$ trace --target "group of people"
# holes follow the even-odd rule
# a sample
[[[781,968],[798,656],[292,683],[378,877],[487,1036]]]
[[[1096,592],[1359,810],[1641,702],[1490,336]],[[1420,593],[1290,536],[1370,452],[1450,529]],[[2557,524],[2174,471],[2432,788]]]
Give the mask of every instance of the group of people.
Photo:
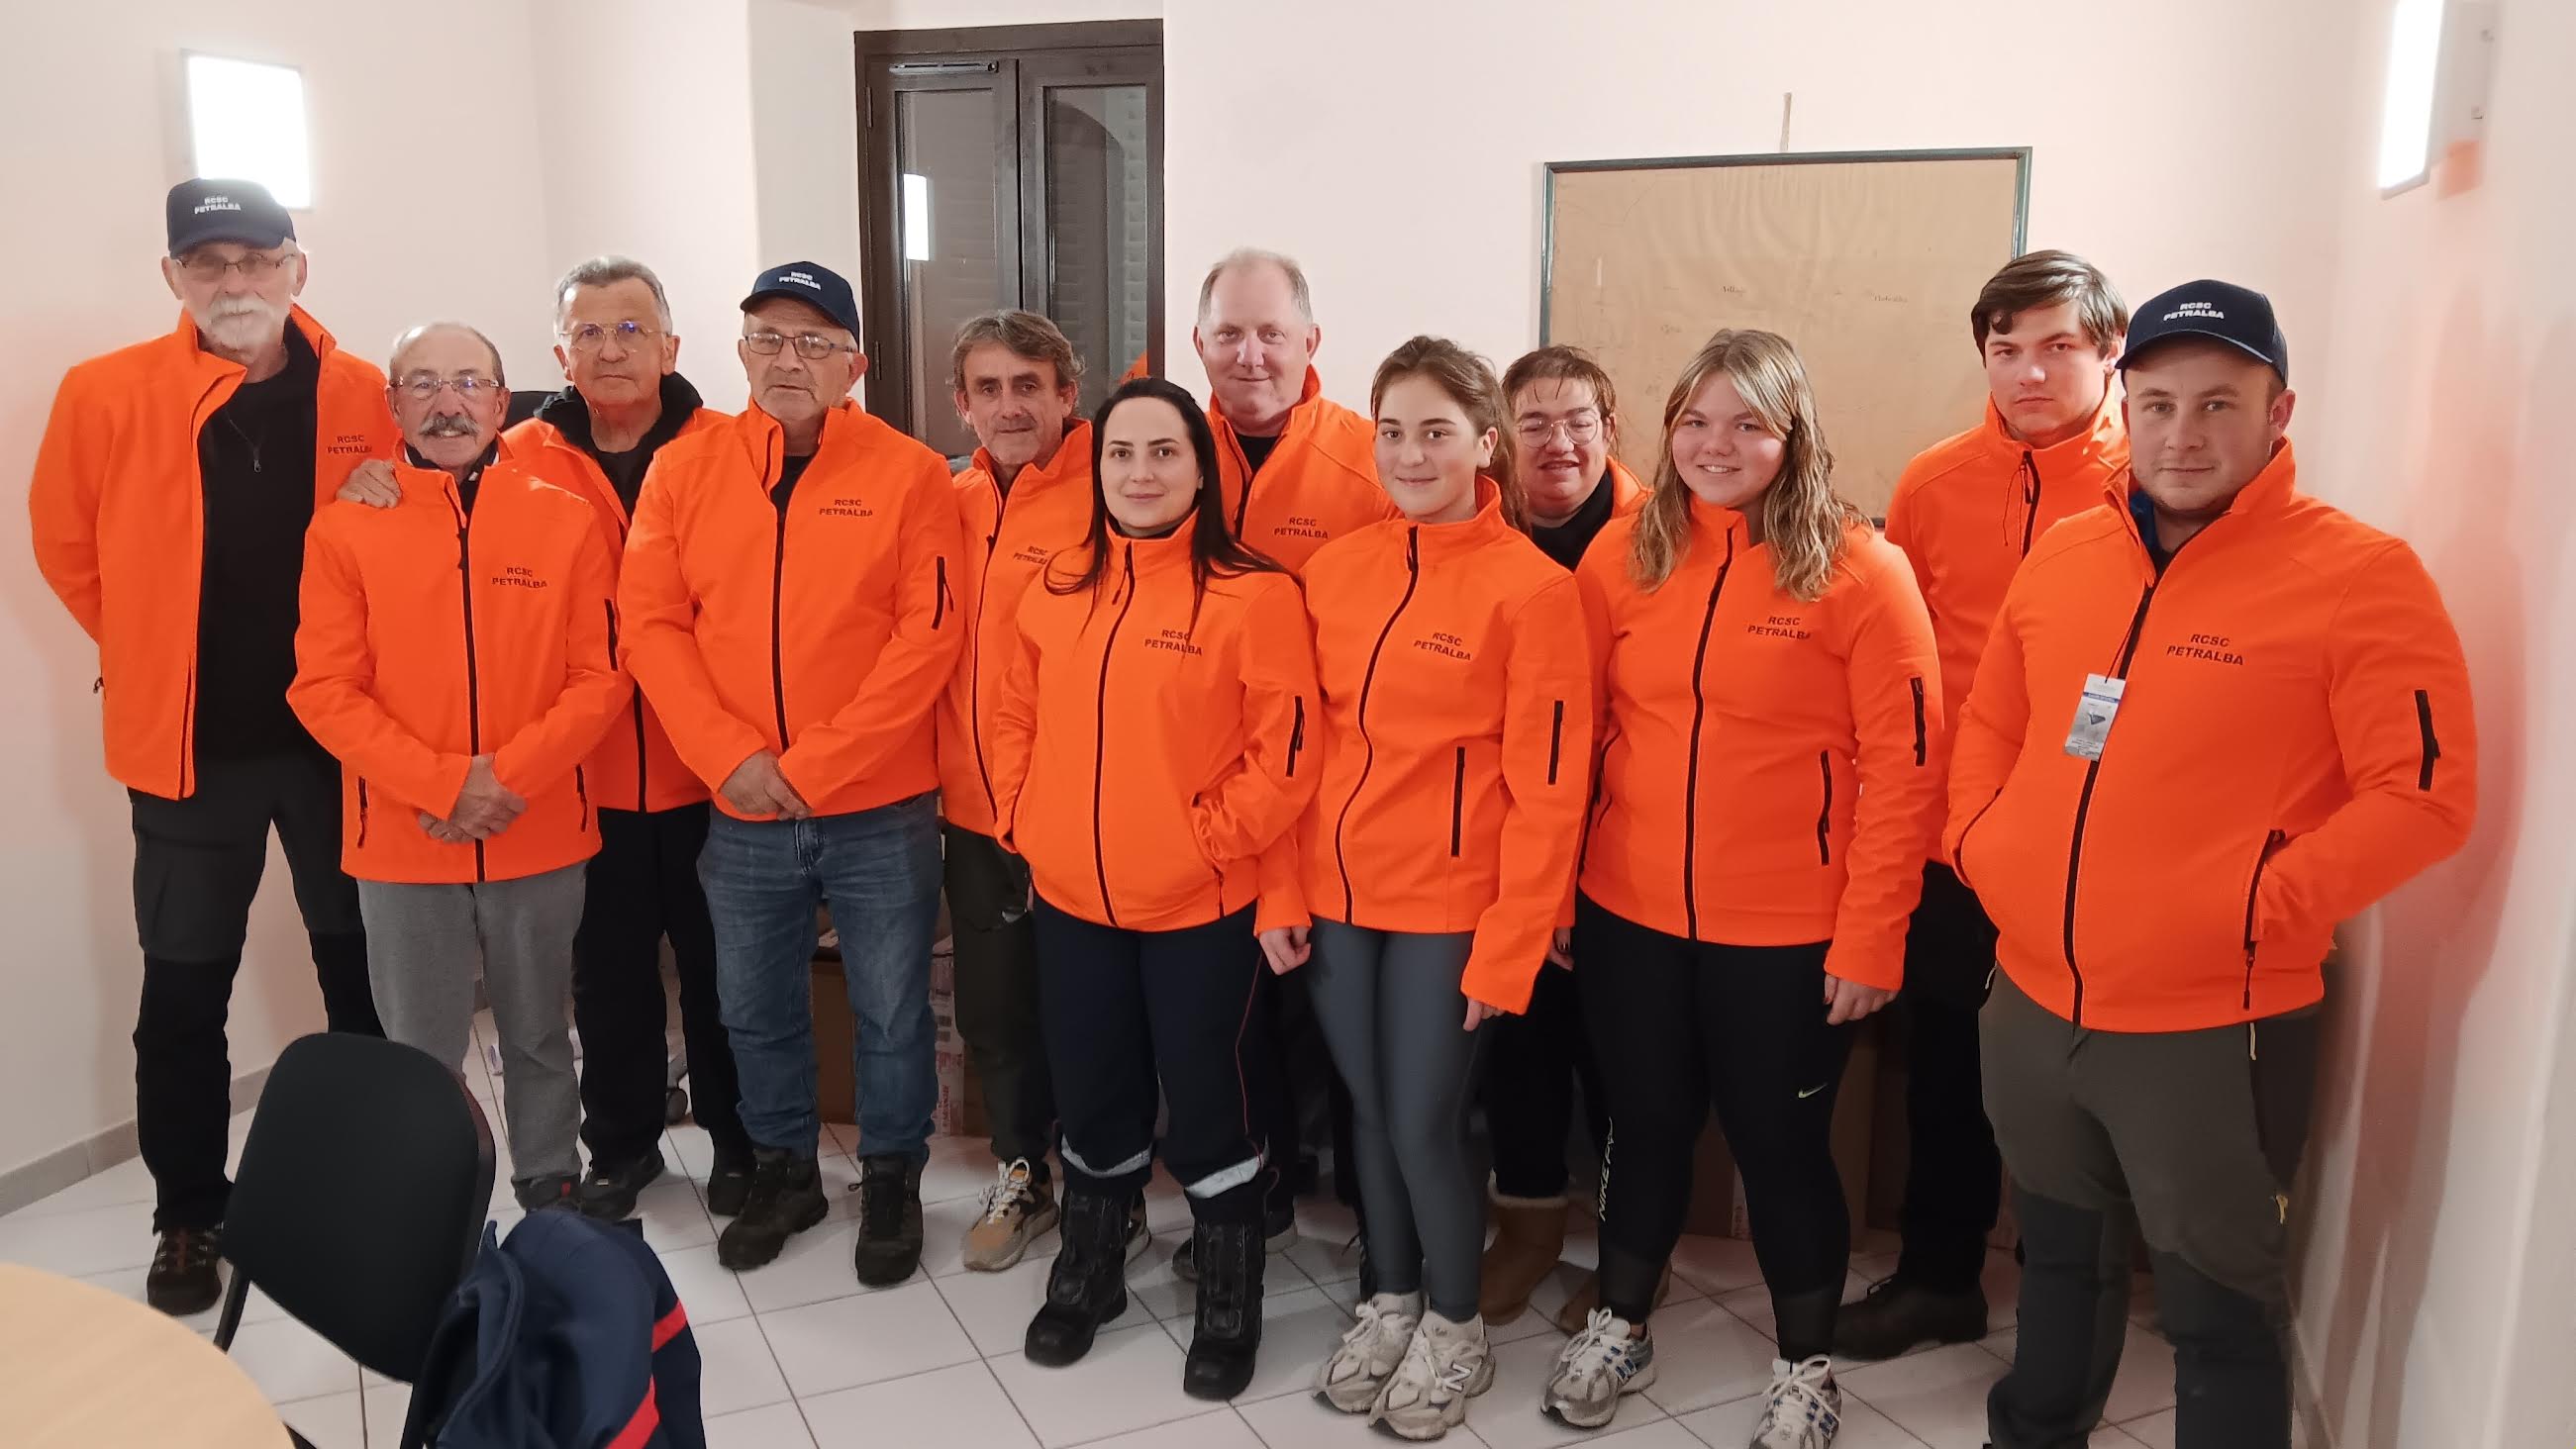
[[[1986,415],[1906,468],[1882,529],[1838,490],[1811,380],[1788,338],[1721,329],[1683,365],[1655,419],[1632,424],[1590,356],[1543,346],[1505,369],[1427,335],[1377,365],[1362,415],[1321,396],[1313,299],[1289,258],[1247,249],[1208,269],[1192,333],[1211,398],[1135,375],[1080,417],[1081,360],[1056,326],[1024,310],[978,315],[954,339],[953,401],[981,445],[962,472],[849,400],[866,364],[848,282],[810,262],[765,271],[743,301],[744,412],[703,407],[653,272],[615,256],[574,267],[552,297],[564,387],[513,428],[499,351],[462,323],[407,330],[380,375],[293,304],[307,273],[288,213],[247,182],[189,181],[167,199],[175,332],[74,367],[63,384],[30,491],[38,565],[100,651],[108,767],[132,792],[144,985],[135,1036],[141,1146],[157,1183],[152,1301],[176,1313],[213,1302],[224,1203],[225,1007],[272,824],[287,851],[333,1030],[376,1031],[460,1062],[480,976],[501,1040],[510,1175],[519,1202],[623,1218],[658,1174],[667,937],[727,1267],[756,1269],[826,1216],[808,979],[825,906],[858,1030],[859,1280],[893,1284],[917,1271],[934,1088],[929,970],[941,889],[949,904],[959,1026],[986,1092],[997,1175],[963,1244],[966,1267],[998,1271],[1059,1232],[1028,1357],[1071,1365],[1122,1309],[1158,1154],[1188,1198],[1196,1309],[1183,1386],[1224,1399],[1252,1377],[1267,1251],[1286,1243],[1315,1101],[1364,1228],[1361,1299],[1316,1393],[1406,1439],[1438,1439],[1494,1377],[1485,1326],[1518,1315],[1563,1252],[1576,1102],[1600,1157],[1598,1273],[1569,1306],[1544,1410],[1589,1429],[1656,1377],[1652,1320],[1688,1207],[1694,1144],[1713,1105],[1740,1171],[1779,1346],[1754,1445],[1826,1446],[1841,1418],[1832,1364],[1987,1332],[1981,1275],[2008,1168],[2023,1255],[2016,1359],[1988,1407],[1997,1447],[2081,1445],[2108,1396],[2125,1326],[2133,1220],[2153,1263],[2191,1449],[2288,1444],[2284,1261],[2332,927],[2462,842],[2475,798],[2466,668],[2434,584],[2408,547],[2298,490],[2284,337],[2259,293],[2194,281],[2129,312],[2101,271],[2062,251],[2015,259],[1968,308]],[[1892,1277],[1843,1304],[1851,1230],[1828,1133],[1857,1023],[1894,1004],[1911,1066],[1904,1254]],[[1657,428],[1650,480],[1612,456],[1634,426]],[[1479,1103],[1492,1149],[1489,1187],[1469,1141]]]

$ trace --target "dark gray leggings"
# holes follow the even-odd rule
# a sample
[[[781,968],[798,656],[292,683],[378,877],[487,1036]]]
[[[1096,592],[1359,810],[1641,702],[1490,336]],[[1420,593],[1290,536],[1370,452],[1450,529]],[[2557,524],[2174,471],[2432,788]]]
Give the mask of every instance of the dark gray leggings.
[[[1477,1312],[1484,1233],[1484,1192],[1468,1156],[1467,1125],[1481,1031],[1462,1030],[1467,1003],[1459,985],[1473,933],[1419,934],[1384,932],[1319,919],[1313,923],[1309,988],[1326,1045],[1354,1101],[1353,1135],[1369,1254],[1382,1293],[1425,1292],[1429,1310],[1461,1323]]]

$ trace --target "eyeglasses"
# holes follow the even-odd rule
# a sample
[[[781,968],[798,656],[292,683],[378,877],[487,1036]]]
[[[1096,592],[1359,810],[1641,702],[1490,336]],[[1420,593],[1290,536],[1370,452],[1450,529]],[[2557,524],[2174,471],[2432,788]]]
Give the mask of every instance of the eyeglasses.
[[[191,280],[201,284],[220,284],[230,271],[238,269],[246,281],[257,283],[263,281],[290,262],[298,253],[290,250],[278,253],[250,252],[231,260],[208,252],[196,252],[176,260],[179,270]]]
[[[612,336],[623,350],[634,350],[662,334],[658,327],[631,321],[622,321],[614,324],[582,323],[559,335],[564,339],[572,350],[579,353],[597,352]]]
[[[801,333],[791,337],[776,332],[758,331],[744,334],[741,341],[755,354],[767,356],[778,355],[791,341],[797,354],[807,360],[820,361],[840,352],[856,352],[860,350],[856,344],[814,333]]]
[[[396,381],[391,385],[417,402],[429,402],[443,390],[453,388],[461,401],[470,405],[484,399],[505,394],[506,388],[502,381],[473,374],[465,374],[452,378],[443,378],[429,373],[416,373]]]
[[[1602,432],[1602,420],[1598,414],[1584,410],[1562,420],[1531,418],[1521,420],[1516,427],[1516,433],[1521,442],[1533,448],[1546,446],[1561,429],[1571,444],[1581,446],[1594,441]]]

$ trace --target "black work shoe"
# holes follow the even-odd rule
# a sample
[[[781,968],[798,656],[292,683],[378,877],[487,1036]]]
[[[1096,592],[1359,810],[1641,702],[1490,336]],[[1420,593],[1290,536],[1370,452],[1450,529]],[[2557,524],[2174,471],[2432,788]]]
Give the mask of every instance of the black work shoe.
[[[613,1165],[595,1162],[576,1192],[575,1205],[584,1215],[603,1221],[621,1221],[635,1213],[641,1190],[663,1174],[667,1164],[657,1148],[644,1157]]]
[[[547,1208],[577,1206],[578,1179],[569,1175],[556,1174],[516,1180],[512,1184],[513,1196],[522,1210],[532,1212]]]
[[[214,1308],[221,1297],[222,1287],[218,1269],[222,1229],[177,1228],[162,1232],[146,1278],[146,1299],[151,1307],[173,1316],[186,1316]]]
[[[1025,1331],[1025,1351],[1030,1362],[1059,1368],[1079,1360],[1090,1350],[1099,1328],[1125,1312],[1128,1299],[1123,1275],[1138,1228],[1130,1208],[1115,1198],[1067,1189],[1059,1222],[1061,1247],[1050,1268],[1044,1303]]]
[[[861,1159],[861,1219],[854,1255],[854,1271],[859,1282],[872,1288],[901,1284],[918,1269],[923,1243],[923,1213],[919,1187],[922,1164],[900,1155],[876,1155]]]
[[[710,1214],[719,1217],[736,1216],[744,1210],[753,1179],[753,1164],[747,1159],[731,1159],[719,1154],[705,1188],[705,1204]]]
[[[1862,1299],[1842,1306],[1837,1317],[1832,1346],[1836,1355],[1860,1361],[1878,1361],[1894,1358],[1923,1343],[1952,1344],[1981,1340],[1987,1333],[1987,1303],[1981,1288],[1944,1292],[1901,1277],[1891,1277],[1873,1285]]]
[[[778,1148],[755,1147],[752,1177],[740,1214],[720,1234],[717,1244],[719,1264],[737,1272],[767,1264],[780,1254],[788,1238],[822,1221],[828,1210],[815,1156]]]
[[[1283,1252],[1297,1241],[1298,1235],[1292,1204],[1283,1203],[1266,1208],[1263,1227],[1265,1252],[1272,1254]],[[1176,1276],[1183,1281],[1196,1282],[1199,1278],[1199,1269],[1195,1258],[1197,1239],[1196,1234],[1180,1243],[1173,1252],[1172,1266]]]
[[[1257,1227],[1251,1223],[1199,1224],[1192,1235],[1201,1274],[1197,1282],[1194,1334],[1186,1355],[1183,1383],[1184,1392],[1200,1399],[1227,1400],[1244,1391],[1253,1377],[1263,1323],[1262,1303],[1265,1256]]]

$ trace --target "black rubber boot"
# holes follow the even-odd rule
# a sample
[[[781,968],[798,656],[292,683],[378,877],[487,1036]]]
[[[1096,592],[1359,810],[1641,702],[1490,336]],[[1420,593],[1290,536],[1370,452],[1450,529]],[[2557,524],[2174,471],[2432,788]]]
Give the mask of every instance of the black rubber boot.
[[[1025,1348],[1029,1361],[1052,1368],[1072,1364],[1088,1353],[1099,1328],[1125,1311],[1128,1297],[1124,1280],[1130,1217],[1128,1206],[1115,1198],[1067,1190],[1060,1220],[1061,1247],[1049,1273],[1045,1302],[1026,1329]]]
[[[1200,1223],[1193,1236],[1199,1266],[1194,1333],[1186,1358],[1183,1385],[1185,1393],[1204,1400],[1227,1400],[1242,1392],[1252,1380],[1263,1324],[1263,1281],[1266,1255],[1259,1226],[1249,1223]]]

